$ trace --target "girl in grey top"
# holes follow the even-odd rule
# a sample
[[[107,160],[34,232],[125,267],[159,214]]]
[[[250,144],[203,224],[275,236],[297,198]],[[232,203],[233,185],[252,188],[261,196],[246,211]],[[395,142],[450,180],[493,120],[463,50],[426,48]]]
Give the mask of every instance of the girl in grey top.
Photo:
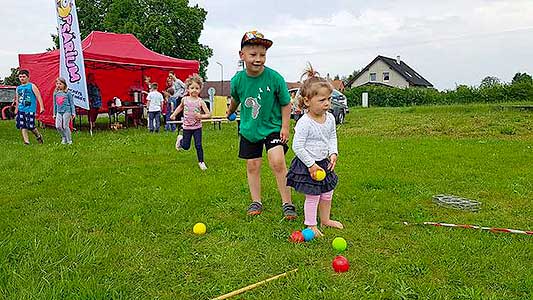
[[[62,144],[72,144],[72,137],[70,127],[70,123],[75,117],[75,108],[72,94],[68,91],[67,84],[65,78],[59,77],[56,81],[56,88],[53,97],[54,101],[53,112],[53,117],[55,118],[55,122],[56,128],[62,137]]]
[[[333,191],[337,184],[338,178],[334,171],[338,154],[336,130],[334,116],[328,112],[330,107],[333,88],[327,80],[318,76],[311,66],[307,72],[308,78],[301,87],[298,103],[302,109],[306,109],[307,113],[298,120],[295,130],[292,148],[296,155],[291,164],[287,177],[287,186],[292,186],[295,190],[305,194],[304,212],[305,218],[304,223],[314,232],[315,236],[323,236],[317,226],[317,211],[319,211],[321,226],[328,226],[342,229],[343,225],[339,222],[330,219],[331,202]]]

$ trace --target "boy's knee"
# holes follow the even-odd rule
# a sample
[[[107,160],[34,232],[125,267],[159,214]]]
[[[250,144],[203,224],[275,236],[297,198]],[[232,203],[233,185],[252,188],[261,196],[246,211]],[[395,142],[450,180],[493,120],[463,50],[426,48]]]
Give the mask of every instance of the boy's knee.
[[[248,160],[247,163],[247,168],[248,172],[254,172],[252,173],[259,172],[261,168],[262,160],[257,160],[253,159],[255,160]]]
[[[272,170],[277,173],[286,171],[286,168],[285,161],[281,159],[274,159],[269,161],[269,164]]]

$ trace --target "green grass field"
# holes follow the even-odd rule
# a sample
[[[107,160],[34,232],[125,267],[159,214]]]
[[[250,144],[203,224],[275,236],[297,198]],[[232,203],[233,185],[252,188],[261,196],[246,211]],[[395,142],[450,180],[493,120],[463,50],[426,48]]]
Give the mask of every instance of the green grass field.
[[[177,153],[174,149],[175,134],[150,135],[143,129],[97,131],[93,138],[85,131],[73,135],[73,146],[59,145],[59,135],[52,129],[44,129],[45,144],[25,146],[12,121],[0,121],[0,299],[209,299],[296,268],[298,272],[250,291],[233,299],[533,299],[533,236],[491,233],[472,230],[402,225],[403,221],[414,222],[431,221],[533,230],[533,113],[483,105],[353,109],[338,131],[340,156],[337,167],[340,183],[334,194],[332,215],[346,225],[344,230],[324,229],[325,237],[303,244],[288,243],[290,231],[303,228],[303,195],[292,193],[300,216],[296,222],[282,221],[281,205],[274,178],[265,163],[262,178],[265,212],[252,219],[245,214],[249,199],[244,162],[237,158],[238,142],[235,124],[224,124],[221,131],[207,124],[204,128],[204,148],[208,170],[203,172],[197,167],[195,151]],[[482,210],[476,213],[459,211],[435,206],[430,199],[435,194],[452,194],[482,201]],[[337,274],[332,271],[331,262],[335,255],[330,243],[338,235],[349,241],[346,256],[352,265],[349,273]],[[196,237],[191,230],[196,222],[207,223],[208,234]],[[287,161],[295,155],[288,152]]]

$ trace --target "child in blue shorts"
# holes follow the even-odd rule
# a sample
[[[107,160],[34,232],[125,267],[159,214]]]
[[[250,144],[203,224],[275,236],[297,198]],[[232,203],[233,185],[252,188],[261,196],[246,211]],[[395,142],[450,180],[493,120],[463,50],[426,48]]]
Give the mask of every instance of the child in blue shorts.
[[[36,85],[29,81],[29,70],[20,70],[18,77],[21,83],[17,88],[15,98],[16,128],[21,130],[24,143],[26,145],[30,145],[28,134],[29,129],[35,136],[38,142],[42,144],[44,139],[35,126],[35,122],[37,107],[37,101],[39,105],[39,113],[42,114],[45,110],[40,92]]]

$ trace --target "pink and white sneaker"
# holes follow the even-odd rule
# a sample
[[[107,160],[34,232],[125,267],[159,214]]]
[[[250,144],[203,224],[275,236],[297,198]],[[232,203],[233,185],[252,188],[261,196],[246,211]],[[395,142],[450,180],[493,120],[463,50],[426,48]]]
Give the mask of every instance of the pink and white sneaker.
[[[183,137],[182,135],[178,135],[176,141],[175,147],[177,151],[181,150],[182,149],[181,144],[181,140],[182,142]]]

